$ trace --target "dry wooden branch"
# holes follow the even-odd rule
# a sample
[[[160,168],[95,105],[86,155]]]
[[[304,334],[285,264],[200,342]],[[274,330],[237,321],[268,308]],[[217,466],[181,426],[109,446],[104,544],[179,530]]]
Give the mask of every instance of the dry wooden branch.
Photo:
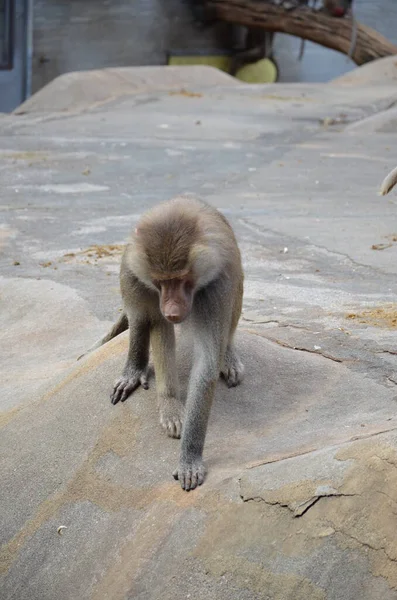
[[[349,18],[338,18],[330,16],[323,12],[302,6],[292,10],[273,3],[269,0],[206,0],[205,7],[219,19],[225,21],[252,27],[262,27],[269,31],[280,32],[303,38],[348,55],[351,45],[353,20]],[[397,47],[375,30],[360,23],[356,22],[357,30],[357,38],[352,58],[357,65],[362,65],[375,59],[397,54]]]

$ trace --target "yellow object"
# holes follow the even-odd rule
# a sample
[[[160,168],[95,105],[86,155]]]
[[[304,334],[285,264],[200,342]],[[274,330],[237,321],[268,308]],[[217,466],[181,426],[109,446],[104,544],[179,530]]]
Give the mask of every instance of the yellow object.
[[[277,79],[277,68],[274,62],[269,59],[262,59],[254,63],[248,64],[237,70],[236,78],[247,83],[274,83]],[[231,63],[231,57],[223,55],[189,55],[173,56],[171,55],[168,60],[168,65],[205,65],[214,67],[228,73]]]
[[[180,56],[170,56],[168,60],[168,65],[202,65],[211,66],[219,69],[223,71],[227,71],[230,63],[230,59],[228,56],[216,55],[188,55],[184,56],[182,55]]]
[[[275,63],[269,59],[262,59],[254,63],[247,64],[237,70],[236,78],[247,83],[274,83],[277,79],[277,69]]]

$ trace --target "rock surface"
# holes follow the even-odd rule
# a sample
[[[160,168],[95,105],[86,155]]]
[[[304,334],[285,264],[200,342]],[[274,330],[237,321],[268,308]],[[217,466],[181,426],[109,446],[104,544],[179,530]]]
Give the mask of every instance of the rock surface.
[[[38,95],[21,115],[4,116],[0,122],[1,212],[0,348],[1,402],[0,470],[1,600],[146,600],[195,598],[199,600],[395,600],[397,596],[397,544],[394,526],[397,502],[397,287],[397,211],[395,195],[380,199],[376,194],[383,176],[397,163],[394,149],[397,126],[391,110],[396,97],[395,85],[230,85],[224,75],[202,68],[195,82],[193,72],[175,69],[167,84],[167,70],[139,70],[130,69],[127,89],[111,94],[114,76],[99,75],[105,91],[98,104],[96,87],[91,97],[82,73],[73,75],[73,111],[59,101],[68,90],[63,77],[48,88],[41,108]],[[197,193],[225,212],[237,232],[246,272],[244,308],[237,339],[248,374],[242,386],[229,391],[220,381],[210,421],[205,453],[209,475],[203,487],[185,494],[171,476],[178,457],[179,442],[165,437],[158,424],[154,380],[148,391],[138,390],[124,405],[110,406],[109,392],[124,363],[128,340],[125,333],[77,363],[76,358],[107,330],[119,311],[118,270],[121,251],[130,229],[144,209],[179,192]],[[189,348],[181,347],[179,363],[183,390],[189,363]],[[367,133],[368,119],[382,113],[382,126]]]
[[[392,55],[366,64],[334,79],[331,83],[334,85],[351,85],[355,86],[360,85],[376,84],[387,85],[397,81],[397,57]]]

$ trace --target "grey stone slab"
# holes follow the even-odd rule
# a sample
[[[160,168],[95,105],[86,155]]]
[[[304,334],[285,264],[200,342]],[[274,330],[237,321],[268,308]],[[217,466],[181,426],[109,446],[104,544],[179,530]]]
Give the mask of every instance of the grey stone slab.
[[[396,493],[396,339],[396,196],[377,197],[379,182],[394,164],[393,129],[368,134],[356,124],[382,112],[389,119],[396,96],[394,86],[257,85],[195,84],[192,95],[165,87],[166,74],[160,70],[148,90],[118,95],[99,104],[91,97],[83,110],[5,116],[0,119],[0,322],[1,432],[0,439],[1,599],[42,600],[197,598],[203,599],[340,600],[395,600],[397,587],[395,519]],[[154,204],[179,192],[197,193],[222,210],[233,223],[242,252],[245,272],[244,308],[237,339],[248,373],[242,386],[229,391],[220,381],[209,424],[205,458],[209,471],[205,485],[186,495],[170,475],[178,460],[179,442],[165,437],[158,423],[154,380],[149,391],[138,390],[123,406],[110,406],[109,392],[124,363],[128,337],[124,334],[77,363],[75,359],[106,331],[121,307],[117,273],[124,242],[140,214]],[[180,339],[179,364],[183,394],[186,389],[190,351]]]
[[[57,112],[63,111],[72,112],[84,110],[92,105],[101,105],[117,98],[138,93],[158,91],[163,89],[170,90],[180,90],[182,86],[196,85],[200,86],[213,87],[217,85],[230,86],[239,85],[239,81],[216,68],[202,66],[180,67],[170,66],[165,67],[151,66],[142,67],[126,67],[91,70],[79,72],[69,72],[54,79],[16,109],[14,114]]]
[[[204,512],[200,519],[204,531],[211,513],[211,497],[225,494],[228,487],[237,486],[237,479],[244,468],[272,489],[307,483],[321,496],[321,485],[333,490],[342,488],[350,460],[332,469],[330,459],[312,451],[328,446],[344,445],[351,440],[393,428],[390,417],[394,415],[394,390],[371,382],[326,358],[282,348],[256,335],[244,333],[237,339],[247,368],[247,385],[230,391],[220,383],[210,421],[206,450],[209,477],[204,487],[187,498],[172,480],[171,473],[177,460],[178,442],[165,437],[159,427],[153,382],[149,392],[139,391],[124,405],[113,407],[107,398],[112,381],[122,367],[127,339],[125,335],[88,357],[46,396],[37,395],[30,407],[18,412],[3,430],[1,438],[2,484],[7,502],[2,508],[2,540],[5,548],[3,558],[9,570],[2,588],[8,599],[17,582],[20,597],[49,597],[53,593],[62,598],[79,597],[96,597],[91,587],[113,568],[114,553],[112,546],[117,545],[116,557],[127,543],[133,548],[134,532],[140,529],[149,554],[157,561],[158,535],[168,535],[174,526],[193,527],[196,538],[176,536],[184,551],[179,560],[184,564],[185,556],[194,555],[201,542],[196,525],[186,523],[188,506]],[[298,469],[301,459],[293,469],[283,467],[296,453],[308,456],[305,469]],[[182,389],[186,386],[184,360],[188,355],[183,347],[180,358]],[[280,572],[297,573],[294,563],[287,559]],[[267,478],[260,476],[264,468],[254,465],[272,461]],[[60,541],[56,531],[59,524],[67,527]],[[132,581],[141,576],[130,564]],[[83,563],[78,557],[79,547],[84,555]],[[98,562],[97,551],[101,553],[102,569]],[[139,560],[134,549],[132,561]],[[174,589],[171,579],[167,590]],[[54,577],[57,585],[49,584]]]
[[[330,81],[331,85],[355,86],[368,85],[379,85],[386,84],[397,81],[397,70],[396,57],[392,55],[371,62],[342,75]]]

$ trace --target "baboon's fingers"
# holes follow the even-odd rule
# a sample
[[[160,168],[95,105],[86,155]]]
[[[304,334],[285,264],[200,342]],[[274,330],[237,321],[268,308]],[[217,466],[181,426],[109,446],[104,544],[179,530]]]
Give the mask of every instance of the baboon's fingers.
[[[228,362],[231,363],[221,373],[222,378],[224,379],[227,386],[229,388],[235,387],[241,383],[244,377],[244,367],[240,360],[236,356]]]
[[[139,382],[141,385],[143,389],[147,390],[149,389],[149,385],[147,373],[144,373],[140,378]]]
[[[181,436],[182,426],[182,422],[179,420],[175,422],[175,436],[178,440]]]
[[[194,489],[195,485],[193,488],[193,478],[194,476],[191,470],[188,470],[188,471],[185,476],[185,491],[189,491]]]
[[[190,489],[192,490],[196,488],[198,484],[198,474],[197,472],[193,472],[191,476],[191,478]]]
[[[185,474],[184,472],[180,472],[179,474],[178,472],[178,479],[180,483],[182,489],[185,490]]]
[[[228,374],[226,381],[229,388],[237,386],[239,382],[238,373],[236,369],[232,368],[231,368]]]
[[[111,395],[111,403],[114,405],[118,403],[119,401],[124,402],[133,391],[138,387],[139,383],[139,379],[133,378],[134,379],[129,379],[122,377],[115,385],[113,391]]]
[[[125,388],[123,390],[122,395],[120,399],[121,402],[124,402],[133,391],[138,387],[139,383],[135,383],[125,386]]]
[[[179,439],[181,436],[182,422],[178,419],[174,419],[176,420],[171,420],[167,421],[166,425],[166,429],[168,436],[174,438]]]
[[[114,406],[120,400],[121,394],[121,382],[117,382],[119,383],[116,383],[113,390],[111,394],[111,402]]]
[[[202,463],[192,463],[191,466],[181,467],[174,471],[173,475],[174,479],[179,480],[182,489],[188,492],[195,489],[199,486],[204,482],[205,474],[205,469]]]
[[[183,407],[179,401],[179,400],[171,398],[160,398],[160,423],[168,436],[170,437],[179,439],[181,437],[183,413]]]

